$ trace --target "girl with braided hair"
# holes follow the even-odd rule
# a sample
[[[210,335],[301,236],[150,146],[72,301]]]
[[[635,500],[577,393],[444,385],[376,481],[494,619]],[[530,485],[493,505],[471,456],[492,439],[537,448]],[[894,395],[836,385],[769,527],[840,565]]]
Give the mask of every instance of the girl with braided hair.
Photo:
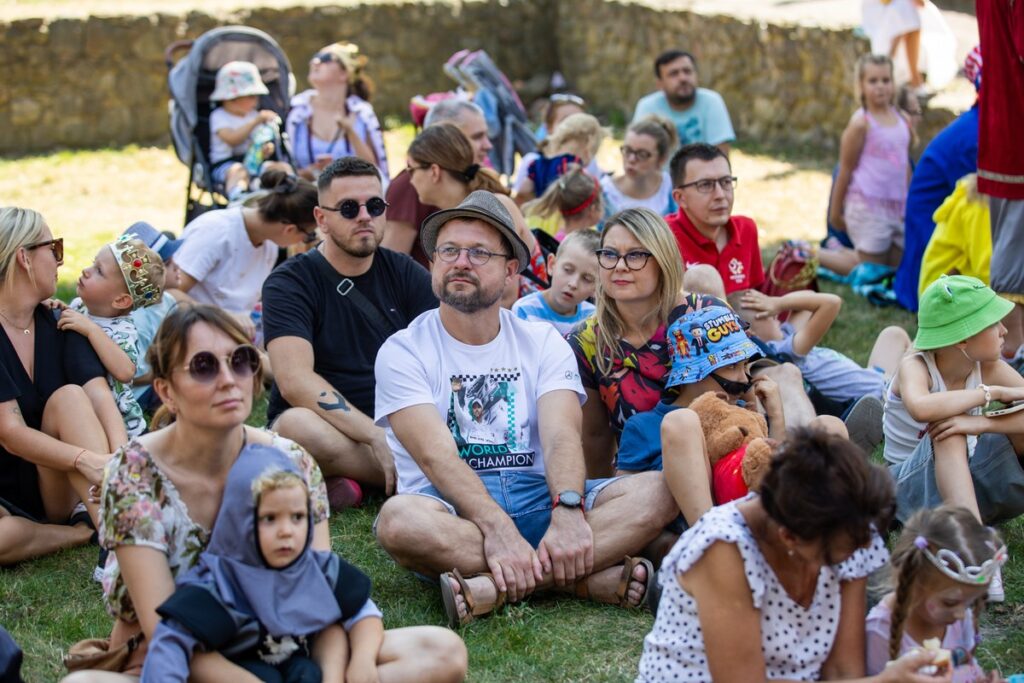
[[[997,671],[985,673],[973,656],[979,641],[977,615],[986,598],[989,583],[1001,564],[1007,559],[1006,548],[994,530],[985,526],[966,508],[943,505],[936,508],[922,508],[907,523],[892,553],[893,583],[894,591],[885,596],[869,613],[866,621],[867,669],[869,674],[881,673],[888,662],[932,639],[939,640],[941,648],[950,652],[949,662],[954,683],[1003,680]]]

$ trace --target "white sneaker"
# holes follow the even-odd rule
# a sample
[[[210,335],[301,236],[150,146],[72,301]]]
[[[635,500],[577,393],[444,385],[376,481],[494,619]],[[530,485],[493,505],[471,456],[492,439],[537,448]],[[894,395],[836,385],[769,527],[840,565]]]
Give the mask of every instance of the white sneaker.
[[[997,569],[990,582],[988,589],[987,600],[991,603],[1003,603],[1005,600],[1005,594],[1001,574],[1001,569]]]

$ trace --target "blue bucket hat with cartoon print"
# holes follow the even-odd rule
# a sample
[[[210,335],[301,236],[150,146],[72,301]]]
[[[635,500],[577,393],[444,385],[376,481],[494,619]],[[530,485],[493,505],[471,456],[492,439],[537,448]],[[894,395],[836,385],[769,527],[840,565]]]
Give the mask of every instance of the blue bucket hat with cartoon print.
[[[760,350],[748,337],[738,316],[730,309],[723,306],[709,306],[683,315],[669,325],[667,332],[667,342],[671,355],[671,368],[665,384],[666,388],[699,382],[720,368],[730,366],[761,354]]]

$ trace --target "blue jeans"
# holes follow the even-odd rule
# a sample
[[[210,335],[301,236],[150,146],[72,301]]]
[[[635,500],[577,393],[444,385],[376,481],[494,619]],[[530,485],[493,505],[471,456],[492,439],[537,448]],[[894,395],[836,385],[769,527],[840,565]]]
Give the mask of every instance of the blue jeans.
[[[479,473],[480,478],[493,499],[512,519],[521,535],[535,548],[539,545],[550,523],[553,502],[550,495],[545,477],[531,472],[500,471]],[[618,478],[586,480],[584,494],[584,510],[590,510],[600,492]],[[410,494],[424,496],[440,501],[451,514],[457,515],[456,508],[444,499],[436,487],[430,486]]]
[[[980,513],[984,522],[990,524],[1011,519],[1024,513],[1024,469],[1007,436],[1000,434],[984,434],[979,436],[975,451],[968,461]],[[926,437],[918,445],[914,451],[904,462],[890,466],[890,471],[896,481],[897,517],[904,524],[917,509],[934,507],[943,503],[935,480],[934,452],[931,439]]]

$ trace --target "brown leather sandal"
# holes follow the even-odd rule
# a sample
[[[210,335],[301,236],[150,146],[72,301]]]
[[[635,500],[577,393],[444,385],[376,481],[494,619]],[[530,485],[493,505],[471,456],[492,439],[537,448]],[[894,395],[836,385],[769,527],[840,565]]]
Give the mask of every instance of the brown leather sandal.
[[[655,574],[652,563],[644,558],[634,558],[627,555],[624,559],[621,577],[615,593],[618,603],[613,602],[607,604],[616,604],[620,607],[634,609],[642,608],[646,603],[648,595],[654,586]],[[647,574],[645,585],[645,592],[637,605],[630,604],[627,596],[629,583],[634,580],[633,572],[638,565],[646,566]],[[588,583],[589,576],[576,582],[573,593],[578,597],[584,599],[593,599],[590,594]]]
[[[497,597],[493,605],[485,606],[478,604],[472,593],[467,581],[461,574],[457,568],[440,576],[440,586],[445,611],[450,629],[465,626],[474,621],[475,617],[488,614],[502,607],[506,600],[506,593],[499,591],[491,573],[481,573],[469,578],[486,577],[494,584]],[[461,593],[465,601],[467,610],[466,614],[462,616],[459,615],[457,604],[457,596],[451,584],[452,577],[456,580],[461,589]]]

